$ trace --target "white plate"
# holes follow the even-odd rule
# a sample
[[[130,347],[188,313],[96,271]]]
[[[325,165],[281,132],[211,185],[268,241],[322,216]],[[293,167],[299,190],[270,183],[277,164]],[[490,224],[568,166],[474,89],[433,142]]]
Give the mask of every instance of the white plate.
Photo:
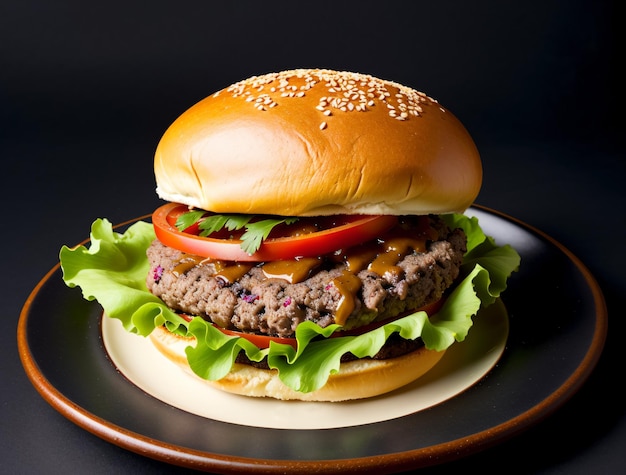
[[[145,392],[168,404],[196,415],[219,421],[250,426],[279,429],[324,429],[353,426],[383,421],[408,415],[438,404],[460,393],[480,380],[497,362],[505,348],[508,331],[508,319],[504,305],[499,301],[479,314],[465,341],[453,344],[433,369],[408,386],[379,397],[345,402],[322,402],[280,401],[268,398],[255,398],[230,394],[208,386],[202,379],[184,371],[164,357],[152,344],[149,339],[125,331],[119,320],[103,317],[102,322],[103,341],[110,358],[121,373]]]

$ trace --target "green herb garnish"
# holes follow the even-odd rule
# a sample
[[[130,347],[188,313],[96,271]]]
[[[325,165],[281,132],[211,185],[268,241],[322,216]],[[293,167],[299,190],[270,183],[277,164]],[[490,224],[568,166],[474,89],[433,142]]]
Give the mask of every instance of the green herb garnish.
[[[175,224],[177,228],[181,231],[183,231],[193,225],[197,222],[204,216],[205,212],[203,211],[189,211],[178,216],[177,220]]]
[[[217,214],[206,216],[204,211],[199,211],[195,210],[184,213],[177,217],[176,226],[181,232],[197,223],[200,236],[206,237],[223,229],[230,231],[239,230],[245,228],[245,230],[241,237],[241,247],[246,253],[251,254],[255,253],[260,247],[262,243],[276,226],[283,223],[289,225],[294,223],[299,219],[295,217],[270,219],[272,218],[253,221],[254,215],[232,214],[223,215]]]
[[[510,245],[498,246],[493,238],[486,236],[478,225],[477,218],[452,214],[447,220],[448,224],[462,227],[468,237],[468,251],[464,259],[462,273],[466,276],[447,297],[444,306],[434,316],[418,311],[358,336],[339,336],[335,338],[326,338],[338,325],[332,325],[322,328],[310,321],[301,322],[296,330],[297,352],[291,345],[274,343],[267,348],[260,349],[244,338],[227,336],[203,318],[197,316],[189,323],[146,288],[146,276],[151,270],[145,252],[155,238],[154,226],[142,220],[129,227],[123,235],[116,232],[109,221],[100,219],[93,223],[90,235],[90,246],[63,247],[59,253],[64,282],[70,287],[80,286],[86,300],[97,300],[108,317],[118,319],[127,331],[147,336],[158,326],[165,324],[170,331],[195,337],[197,344],[186,349],[187,358],[193,371],[204,379],[216,380],[225,376],[231,369],[238,354],[243,351],[251,361],[260,361],[265,358],[269,366],[277,371],[282,382],[295,390],[309,392],[322,387],[330,375],[338,369],[341,357],[349,352],[359,357],[375,355],[392,333],[407,341],[421,337],[427,348],[439,351],[465,339],[481,306],[485,307],[493,303],[507,287],[507,278],[520,266],[520,256]]]

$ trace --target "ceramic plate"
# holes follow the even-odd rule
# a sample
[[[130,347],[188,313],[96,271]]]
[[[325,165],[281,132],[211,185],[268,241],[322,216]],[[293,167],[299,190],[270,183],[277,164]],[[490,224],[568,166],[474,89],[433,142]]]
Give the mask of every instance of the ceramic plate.
[[[25,303],[18,326],[18,346],[23,365],[34,386],[53,407],[77,425],[118,446],[168,463],[222,473],[330,473],[340,470],[379,473],[407,470],[453,460],[497,444],[542,420],[569,399],[584,383],[598,360],[606,337],[607,319],[605,303],[599,287],[584,265],[559,243],[534,228],[495,211],[473,206],[468,213],[478,217],[483,229],[499,243],[513,245],[523,258],[520,271],[513,275],[501,304],[484,319],[491,319],[494,328],[477,326],[477,338],[456,351],[472,356],[474,376],[456,383],[455,366],[468,361],[452,352],[447,366],[444,359],[429,373],[405,390],[372,401],[356,403],[377,406],[365,420],[349,408],[341,421],[342,411],[323,409],[332,414],[336,421],[288,425],[285,421],[289,414],[270,415],[275,411],[291,411],[292,405],[271,403],[271,411],[258,415],[259,401],[249,401],[243,416],[235,419],[187,406],[142,382],[110,340],[116,328],[101,327],[101,309],[97,303],[84,301],[79,290],[66,288],[57,265],[40,281]],[[415,399],[426,399],[429,392],[429,402],[415,405]],[[216,398],[213,405],[227,404]],[[295,408],[297,417],[304,412]]]

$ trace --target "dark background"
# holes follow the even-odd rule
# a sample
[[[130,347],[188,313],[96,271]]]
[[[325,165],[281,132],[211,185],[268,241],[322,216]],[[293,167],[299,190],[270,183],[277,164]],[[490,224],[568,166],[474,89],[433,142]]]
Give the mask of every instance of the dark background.
[[[1,241],[8,262],[2,276],[2,380],[1,463],[12,473],[78,472],[109,473],[115,467],[136,473],[170,473],[176,469],[119,449],[81,430],[53,410],[33,389],[20,366],[14,338],[21,305],[41,277],[56,263],[59,247],[83,241],[94,218],[104,216],[117,223],[150,212],[159,202],[154,193],[152,158],[157,142],[168,125],[189,106],[218,89],[251,75],[299,67],[319,67],[357,71],[404,83],[435,97],[463,121],[480,148],[486,173],[478,203],[512,215],[548,233],[578,255],[598,279],[608,302],[610,323],[608,344],[599,366],[583,389],[550,419],[501,447],[431,472],[471,468],[496,471],[515,461],[508,473],[614,473],[626,467],[626,425],[622,398],[617,389],[624,359],[617,340],[624,334],[625,253],[621,248],[626,237],[624,123],[622,24],[617,1],[462,1],[414,2],[332,1],[300,2],[202,1],[98,2],[26,0],[0,3],[0,150],[4,204]],[[550,299],[539,290],[531,299]]]

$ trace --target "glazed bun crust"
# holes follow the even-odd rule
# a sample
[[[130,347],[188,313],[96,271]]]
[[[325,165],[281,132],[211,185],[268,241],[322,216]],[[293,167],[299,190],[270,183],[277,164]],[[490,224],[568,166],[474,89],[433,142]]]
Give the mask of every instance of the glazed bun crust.
[[[433,367],[445,353],[429,350],[423,347],[413,352],[396,358],[381,360],[361,359],[342,364],[338,373],[331,375],[326,385],[314,392],[302,393],[291,389],[281,382],[276,371],[261,369],[242,364],[236,364],[227,376],[217,381],[201,380],[206,384],[223,391],[251,397],[267,397],[282,400],[293,400],[335,402],[374,397],[402,387],[416,380]],[[193,339],[180,337],[171,333],[163,327],[157,327],[150,335],[150,340],[160,353],[186,371],[193,374],[187,362],[184,348],[195,343]]]
[[[361,74],[323,70],[302,69],[258,76],[239,82],[204,99],[183,113],[165,132],[156,150],[154,168],[158,195],[163,199],[219,213],[273,214],[294,216],[338,214],[417,214],[461,212],[473,203],[482,184],[482,168],[478,151],[466,129],[452,113],[424,94],[396,83]]]

